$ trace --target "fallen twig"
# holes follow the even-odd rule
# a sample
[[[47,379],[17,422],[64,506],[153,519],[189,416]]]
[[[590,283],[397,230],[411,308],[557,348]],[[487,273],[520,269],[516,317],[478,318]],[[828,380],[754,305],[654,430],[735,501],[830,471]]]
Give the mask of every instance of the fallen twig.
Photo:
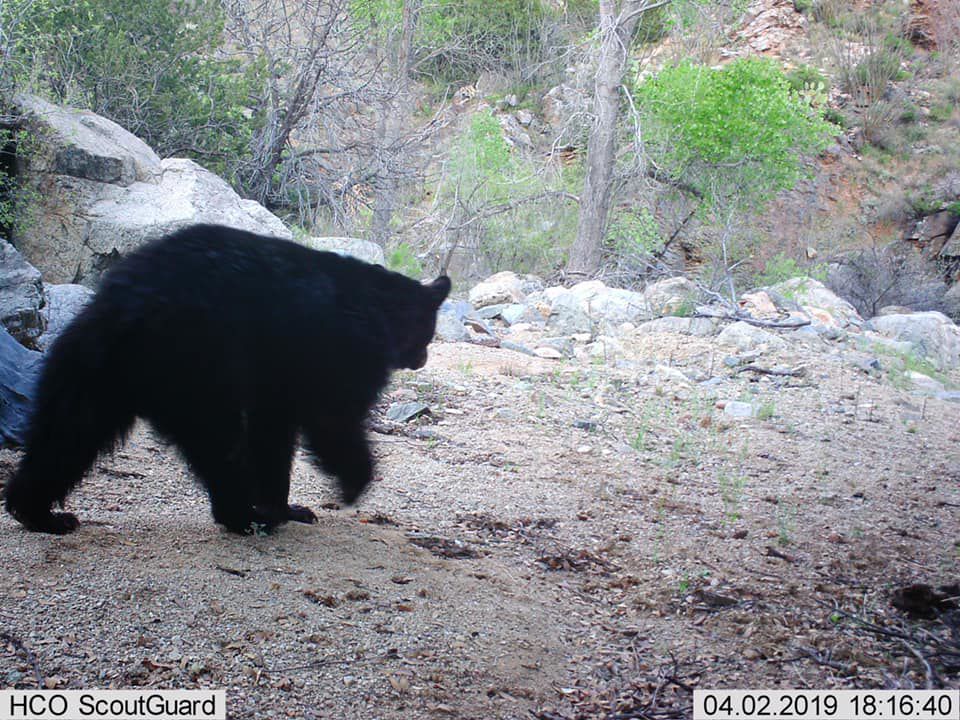
[[[693,317],[712,318],[734,322],[741,321],[754,326],[778,329],[795,329],[806,326],[811,325],[811,320],[797,320],[789,322],[769,321],[757,319],[748,315],[740,314],[718,314],[705,312],[701,312],[694,313]]]
[[[760,374],[774,376],[802,377],[806,375],[806,366],[800,366],[791,369],[775,368],[766,368],[752,364],[748,364],[737,369],[734,374],[738,374],[742,372],[748,371]]]

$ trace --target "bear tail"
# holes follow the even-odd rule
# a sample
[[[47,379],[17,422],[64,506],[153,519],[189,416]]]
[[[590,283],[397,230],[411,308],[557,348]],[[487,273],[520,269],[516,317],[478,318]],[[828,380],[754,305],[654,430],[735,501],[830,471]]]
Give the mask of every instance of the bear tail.
[[[113,449],[128,433],[135,419],[131,396],[123,379],[131,370],[120,363],[122,342],[109,315],[101,310],[95,298],[56,339],[44,362],[26,435],[25,453],[16,472],[3,489],[6,510],[28,529],[59,534],[72,532],[79,522],[71,513],[52,513],[54,503],[62,506],[67,496],[78,484],[100,454]]]

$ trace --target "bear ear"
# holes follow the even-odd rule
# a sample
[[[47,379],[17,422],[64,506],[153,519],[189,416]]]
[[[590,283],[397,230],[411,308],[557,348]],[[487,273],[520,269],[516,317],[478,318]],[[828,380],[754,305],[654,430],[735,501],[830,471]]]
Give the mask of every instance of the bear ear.
[[[441,276],[426,285],[429,295],[433,300],[436,307],[439,308],[450,292],[452,285],[448,276]]]

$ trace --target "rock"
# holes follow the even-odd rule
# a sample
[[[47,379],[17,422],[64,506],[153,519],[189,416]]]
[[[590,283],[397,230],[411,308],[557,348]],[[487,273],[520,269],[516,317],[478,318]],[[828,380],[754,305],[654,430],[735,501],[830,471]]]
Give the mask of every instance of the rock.
[[[515,114],[516,119],[520,126],[524,128],[529,128],[532,124],[534,120],[534,116],[529,110],[523,109],[518,109]]]
[[[294,238],[297,242],[311,249],[334,252],[340,255],[353,257],[369,263],[384,266],[386,262],[383,248],[374,242],[355,238],[343,237],[309,237],[300,239]]]
[[[781,311],[765,291],[756,291],[756,292],[745,294],[740,297],[739,306],[748,313],[755,319],[772,320],[780,317]]]
[[[723,408],[724,415],[734,418],[750,418],[755,417],[757,413],[757,409],[753,404],[740,401],[725,401]]]
[[[554,332],[561,335],[572,335],[580,333],[592,334],[593,324],[591,318],[583,308],[582,302],[572,293],[564,293],[556,298],[550,306],[550,314],[547,320],[547,327]]]
[[[881,308],[876,314],[876,316],[880,316],[902,314],[911,314],[914,310],[905,306],[895,305],[889,305]]]
[[[855,345],[859,348],[868,352],[879,352],[887,354],[902,355],[907,355],[913,352],[913,346],[910,342],[894,340],[885,336],[869,330],[860,334],[851,336]]]
[[[541,358],[559,360],[563,359],[563,354],[553,347],[542,346],[534,348],[533,352],[536,356]]]
[[[40,353],[26,349],[11,336],[4,328],[0,326],[0,446],[22,445],[35,384],[42,358]]]
[[[719,319],[703,317],[698,318],[669,316],[665,316],[641,324],[635,328],[634,333],[638,335],[661,333],[669,333],[689,335],[700,337],[708,337],[716,334],[720,323]]]
[[[932,258],[942,253],[958,225],[958,218],[951,211],[940,211],[925,217],[917,223],[913,231],[906,239],[915,243],[920,248],[926,251]]]
[[[575,347],[573,339],[569,337],[549,337],[543,338],[536,342],[538,347],[547,347],[552,348],[561,353],[564,357],[571,358],[575,356]]]
[[[465,318],[476,316],[473,306],[466,302],[446,300],[441,306],[438,312],[436,328],[436,338],[445,342],[468,342],[471,336],[469,330],[465,327],[463,322]]]
[[[944,260],[951,260],[960,257],[960,225],[958,225],[940,250],[939,257]]]
[[[480,319],[487,320],[491,320],[500,317],[503,310],[510,305],[503,303],[501,304],[490,305],[479,308],[476,312],[476,314]]]
[[[743,351],[758,349],[764,346],[768,348],[782,348],[788,346],[785,340],[763,329],[744,322],[738,321],[728,326],[718,335],[717,340],[721,343],[734,346]]]
[[[585,346],[585,350],[588,357],[609,363],[623,356],[624,349],[621,343],[615,338],[603,335],[599,337],[593,342]]]
[[[687,386],[691,384],[691,380],[679,369],[665,365],[659,364],[655,366],[653,374],[658,383],[673,384]]]
[[[504,139],[511,148],[530,149],[534,146],[529,134],[526,132],[516,116],[512,114],[501,114],[497,116],[503,135]]]
[[[576,127],[572,129],[574,137],[577,131],[585,129],[586,121],[582,119],[592,104],[592,96],[578,83],[565,83],[552,88],[545,94],[542,102],[543,116],[547,123],[557,129],[565,129],[566,124],[581,119]]]
[[[544,317],[536,310],[524,304],[517,303],[504,306],[500,313],[500,317],[506,324],[511,326],[521,322],[543,324],[545,321]]]
[[[469,293],[469,301],[475,307],[480,308],[488,305],[518,303],[522,302],[525,297],[522,280],[514,273],[510,271],[504,271],[491,276],[472,288]]]
[[[163,174],[158,183],[137,181],[126,187],[59,175],[50,176],[35,214],[36,220],[18,235],[17,241],[26,257],[41,270],[47,283],[78,283],[93,288],[101,275],[116,259],[148,241],[162,237],[179,228],[200,223],[215,223],[268,235],[290,239],[292,235],[281,221],[258,203],[240,198],[225,181],[189,159],[162,160]]]
[[[385,414],[388,419],[397,422],[408,422],[424,414],[430,414],[429,405],[418,401],[410,401],[412,402],[396,403],[390,405]]]
[[[906,378],[910,381],[914,388],[922,394],[931,396],[935,396],[939,393],[944,392],[945,387],[942,383],[928,375],[919,372],[907,370],[905,373]]]
[[[748,7],[740,29],[737,34],[737,39],[747,45],[752,53],[780,55],[788,48],[806,36],[807,26],[806,17],[798,11],[793,0],[753,0]]]
[[[35,347],[38,339],[43,332],[46,324],[42,311],[46,301],[40,272],[26,261],[16,248],[0,238],[0,322],[17,341],[28,347]]]
[[[521,277],[521,289],[525,296],[538,292],[543,291],[545,286],[543,281],[539,276],[532,274],[527,274]]]
[[[85,286],[74,284],[48,285],[46,289],[47,304],[42,312],[46,320],[46,330],[38,341],[38,348],[44,351],[49,349],[54,340],[89,301],[94,296],[94,292]]]
[[[944,391],[936,394],[936,397],[941,400],[947,401],[949,402],[960,403],[960,391]]]
[[[890,315],[872,318],[871,323],[875,330],[890,338],[911,343],[914,351],[921,357],[928,359],[940,370],[951,370],[960,367],[960,328],[941,312],[918,312],[906,315]]]
[[[956,322],[960,322],[960,282],[957,282],[945,293],[942,299],[942,303],[943,311]]]
[[[825,287],[822,283],[814,279],[805,277],[796,277],[773,286],[771,290],[791,300],[795,301],[809,314],[813,315],[818,311],[825,311],[840,328],[851,326],[860,327],[863,321],[856,309],[848,302],[844,300]]]
[[[612,329],[627,323],[636,324],[652,318],[654,316],[650,309],[649,302],[644,294],[617,288],[604,288],[603,292],[596,293],[588,303],[588,313],[595,322],[603,324],[605,328]]]
[[[154,183],[161,173],[161,159],[147,144],[117,124],[90,111],[54,105],[36,96],[21,94],[14,97],[14,106],[24,118],[26,128],[41,141],[39,150],[30,159],[31,172],[68,176],[126,187],[137,181]]]
[[[647,286],[643,293],[651,317],[676,314],[685,304],[692,303],[697,293],[697,289],[694,283],[685,277],[681,276],[672,277]]]

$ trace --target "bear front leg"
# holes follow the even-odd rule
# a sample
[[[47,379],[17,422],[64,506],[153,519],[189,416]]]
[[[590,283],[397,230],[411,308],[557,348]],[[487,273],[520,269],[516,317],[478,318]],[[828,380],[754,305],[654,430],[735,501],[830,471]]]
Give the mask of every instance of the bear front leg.
[[[304,428],[308,448],[313,455],[312,461],[326,472],[335,476],[339,484],[343,501],[347,504],[352,504],[357,501],[371,481],[373,474],[373,461],[362,421],[348,422],[344,420],[342,425]]]

